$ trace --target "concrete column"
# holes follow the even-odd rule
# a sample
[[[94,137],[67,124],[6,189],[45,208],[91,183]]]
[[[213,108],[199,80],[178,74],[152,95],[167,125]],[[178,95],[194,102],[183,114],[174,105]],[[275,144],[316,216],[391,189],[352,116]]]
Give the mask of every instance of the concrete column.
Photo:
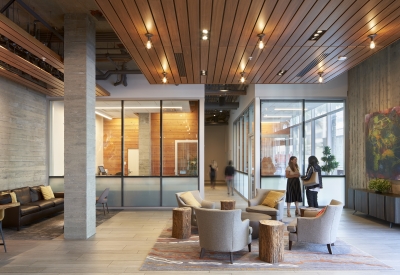
[[[96,188],[95,175],[95,138],[95,22],[88,14],[66,14],[64,18],[64,64],[65,68],[64,77],[64,101],[65,107],[64,112],[64,145],[65,155],[64,159],[65,173],[64,177],[65,183],[65,200],[64,221],[65,225],[64,234],[65,239],[87,239],[96,233],[95,192]]]
[[[151,118],[151,114],[145,113],[139,113],[139,170],[139,175],[143,176],[147,176],[151,175]]]

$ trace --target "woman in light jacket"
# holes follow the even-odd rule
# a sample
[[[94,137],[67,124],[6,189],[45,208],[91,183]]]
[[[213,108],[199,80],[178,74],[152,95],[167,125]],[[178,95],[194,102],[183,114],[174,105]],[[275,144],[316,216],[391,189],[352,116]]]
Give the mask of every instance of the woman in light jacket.
[[[319,208],[318,207],[318,193],[323,187],[322,182],[321,167],[318,165],[319,163],[318,159],[314,156],[310,156],[308,159],[308,163],[309,163],[306,174],[305,176],[301,177],[304,181],[310,179],[314,171],[319,173],[318,174],[319,183],[311,186],[305,187],[306,189],[306,194],[307,200],[309,207]]]

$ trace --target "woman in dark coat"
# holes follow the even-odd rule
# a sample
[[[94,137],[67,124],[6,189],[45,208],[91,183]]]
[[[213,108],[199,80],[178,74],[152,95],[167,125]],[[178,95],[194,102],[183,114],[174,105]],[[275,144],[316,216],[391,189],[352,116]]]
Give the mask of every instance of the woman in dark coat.
[[[286,193],[287,213],[287,217],[291,217],[290,210],[290,206],[292,202],[295,202],[296,210],[296,216],[300,216],[299,203],[303,201],[302,200],[301,190],[299,177],[300,177],[299,169],[297,163],[297,159],[295,156],[291,156],[289,160],[288,166],[285,171],[285,173],[287,180]]]
[[[311,178],[311,177],[314,172],[318,172],[318,175],[319,183],[311,186],[306,187],[306,194],[307,200],[309,207],[319,208],[318,207],[318,193],[323,187],[322,182],[321,167],[319,166],[319,162],[317,158],[315,156],[311,156],[307,159],[309,164],[307,170],[306,175],[302,177],[303,180],[307,180]]]

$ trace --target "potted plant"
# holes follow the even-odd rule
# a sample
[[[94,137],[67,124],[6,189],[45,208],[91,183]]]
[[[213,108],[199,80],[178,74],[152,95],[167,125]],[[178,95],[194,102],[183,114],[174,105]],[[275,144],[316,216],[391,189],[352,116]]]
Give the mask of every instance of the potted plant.
[[[336,160],[334,155],[331,154],[331,150],[329,146],[325,146],[323,152],[322,152],[324,156],[320,159],[325,162],[325,165],[321,166],[321,170],[329,174],[339,166],[339,164]]]
[[[369,182],[368,188],[372,190],[375,190],[376,193],[387,193],[391,188],[391,183],[388,179],[384,179],[376,178],[375,179],[371,179]]]

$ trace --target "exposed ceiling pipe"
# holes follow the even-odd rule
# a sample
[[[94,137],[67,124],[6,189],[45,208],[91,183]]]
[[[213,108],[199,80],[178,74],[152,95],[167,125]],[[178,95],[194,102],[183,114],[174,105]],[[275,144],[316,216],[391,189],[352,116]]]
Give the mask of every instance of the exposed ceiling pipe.
[[[96,75],[96,80],[105,80],[109,78],[112,74],[141,74],[143,73],[139,70],[110,70],[101,75]]]
[[[4,13],[7,9],[8,11],[8,8],[12,5],[15,0],[10,0],[0,11],[0,13]]]
[[[114,58],[123,58],[132,59],[132,57],[128,54],[96,54],[96,59],[104,58],[108,58],[108,57],[116,59]],[[116,48],[115,50],[117,50]]]
[[[226,103],[222,106],[221,107],[219,103],[209,102],[211,103],[205,103],[205,110],[230,110],[239,108],[239,102],[224,102]]]

